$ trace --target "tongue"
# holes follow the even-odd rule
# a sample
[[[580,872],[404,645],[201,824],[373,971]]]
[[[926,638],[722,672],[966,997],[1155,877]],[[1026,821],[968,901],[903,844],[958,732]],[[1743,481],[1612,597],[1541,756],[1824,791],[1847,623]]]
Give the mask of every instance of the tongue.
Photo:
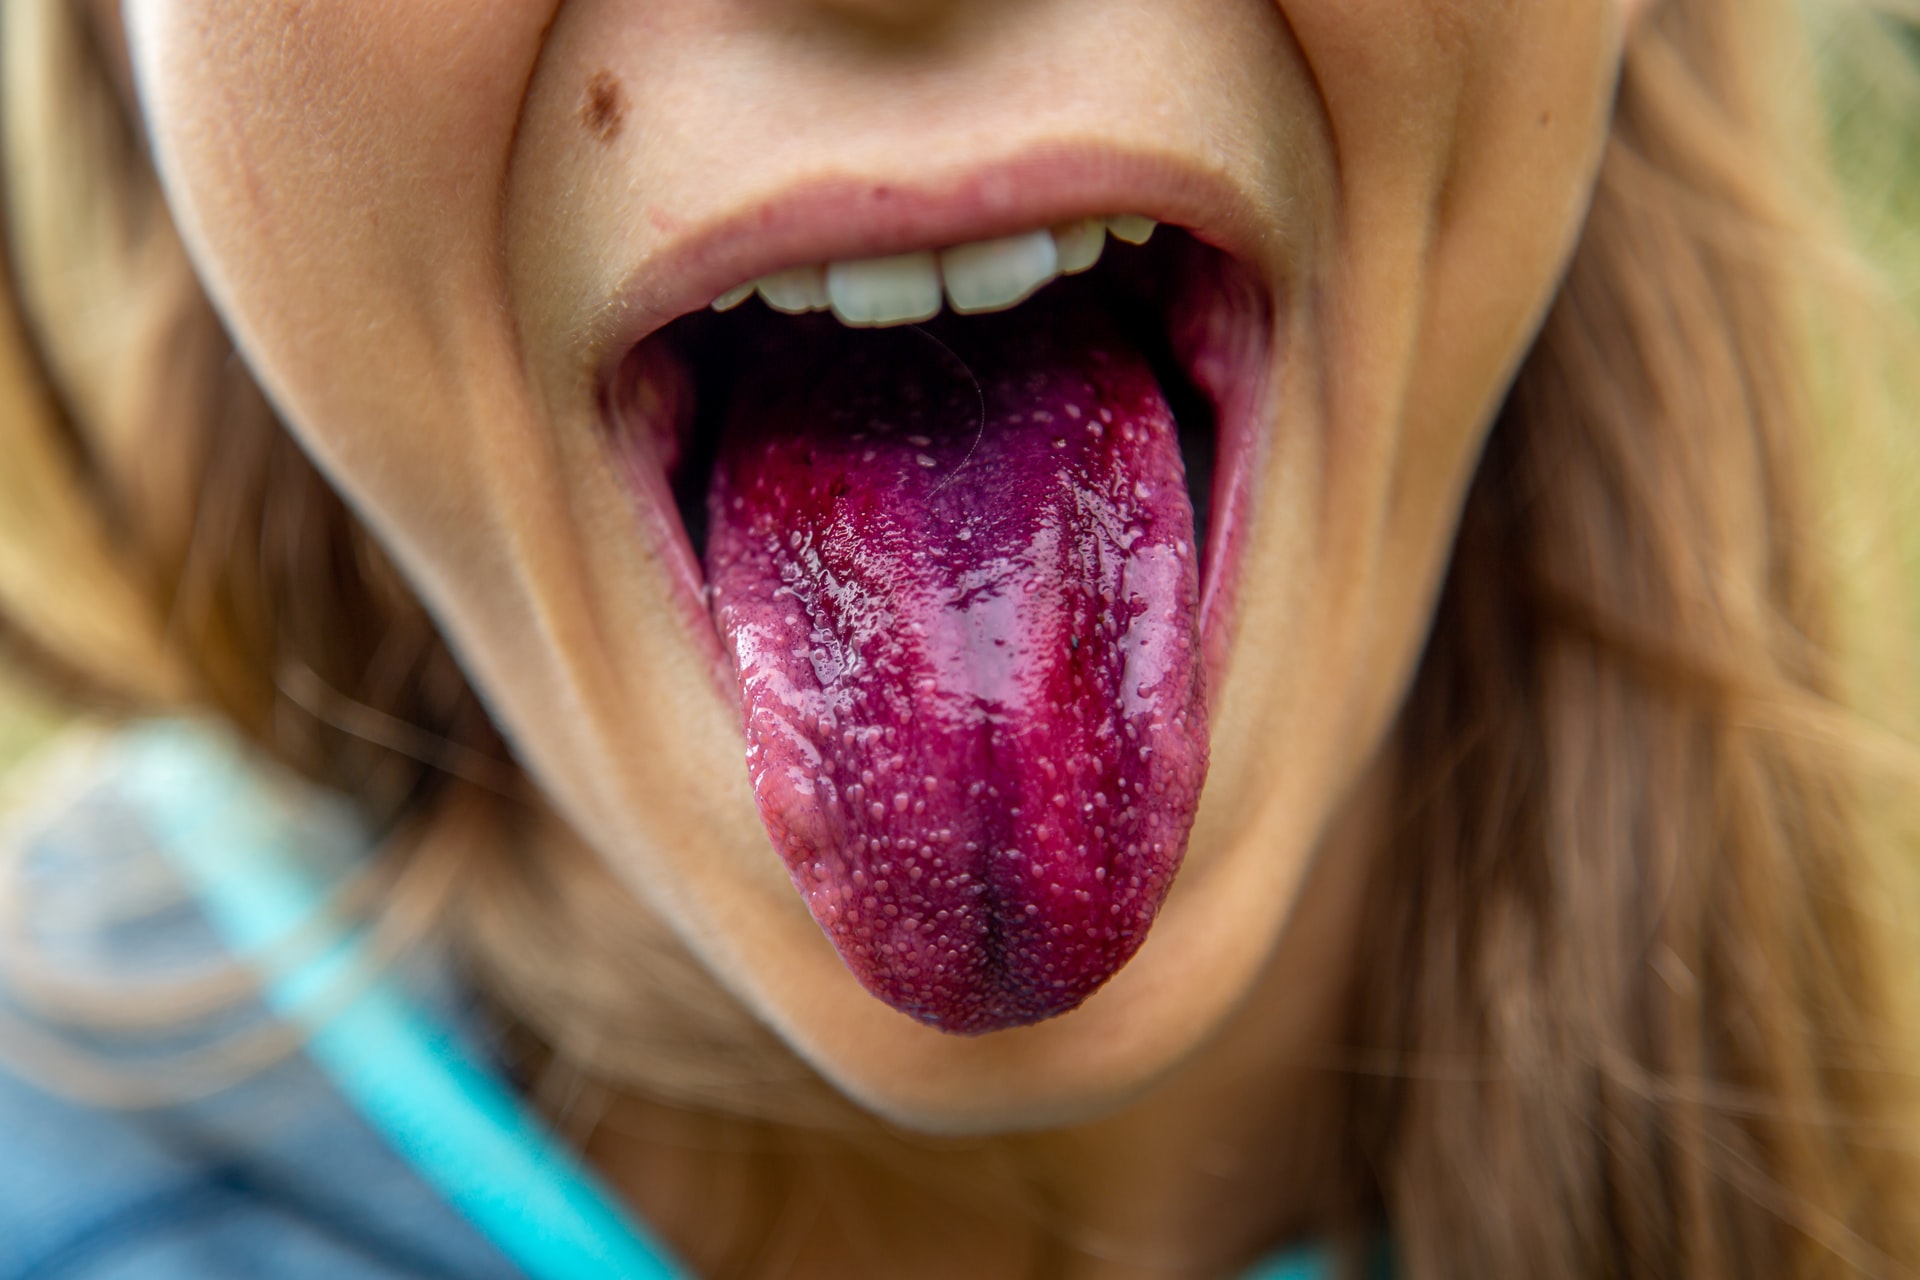
[[[810,910],[859,981],[888,1005],[947,1032],[977,1033],[1035,1022],[1074,1008],[1111,977],[1143,941],[1183,855],[1207,763],[1193,522],[1171,411],[1141,353],[1092,305],[1043,297],[1003,316],[920,329],[851,333],[825,321],[783,321],[732,395],[709,499],[708,582],[742,690],[750,775],[765,824]]]

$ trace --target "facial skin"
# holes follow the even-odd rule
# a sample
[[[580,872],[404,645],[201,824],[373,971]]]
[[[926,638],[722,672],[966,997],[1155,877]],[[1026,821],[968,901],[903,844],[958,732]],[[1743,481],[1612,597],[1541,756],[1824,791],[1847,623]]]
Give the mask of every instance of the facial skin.
[[[1491,416],[1572,248],[1604,136],[1625,15],[1612,0],[1533,5],[1365,0],[1217,0],[1204,7],[1164,0],[820,0],[490,0],[217,4],[209,0],[127,0],[127,31],[142,104],[165,186],[208,290],[290,426],[410,573],[557,812],[730,989],[830,1080],[865,1105],[915,1129],[974,1133],[1070,1123],[1113,1110],[1213,1044],[1239,1010],[1286,1006],[1280,1026],[1319,1026],[1349,957],[1366,841],[1329,838],[1349,828],[1421,645],[1464,491]],[[1116,210],[1187,226],[1235,255],[1269,293],[1278,322],[1252,424],[1257,439],[1229,608],[1207,617],[1213,760],[1183,869],[1142,950],[1080,1009],[1034,1026],[963,1039],[912,1022],[863,991],[822,936],[770,848],[743,771],[740,717],[712,627],[647,524],[607,456],[599,396],[606,371],[649,329],[780,263],[934,247]]]

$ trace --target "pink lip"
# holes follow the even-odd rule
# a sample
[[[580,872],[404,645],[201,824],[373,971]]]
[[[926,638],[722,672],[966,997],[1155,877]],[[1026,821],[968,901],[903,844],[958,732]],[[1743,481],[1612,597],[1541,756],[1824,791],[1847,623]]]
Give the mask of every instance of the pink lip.
[[[1214,171],[1178,159],[1081,144],[1039,147],[985,166],[921,175],[840,173],[785,190],[680,233],[628,271],[591,337],[592,367],[603,387],[620,358],[647,335],[679,316],[699,310],[737,284],[795,265],[873,257],[982,240],[1089,217],[1135,212],[1172,225],[1229,254],[1273,286],[1271,219],[1260,218],[1252,195]]]

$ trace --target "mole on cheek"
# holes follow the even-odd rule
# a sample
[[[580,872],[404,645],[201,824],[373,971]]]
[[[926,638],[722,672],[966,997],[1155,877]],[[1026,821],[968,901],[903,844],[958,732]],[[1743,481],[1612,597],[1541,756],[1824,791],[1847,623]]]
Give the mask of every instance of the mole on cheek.
[[[602,142],[608,142],[617,135],[622,125],[627,108],[626,100],[620,81],[612,72],[602,69],[594,73],[588,80],[583,93],[579,109],[579,118],[583,126],[593,137]]]

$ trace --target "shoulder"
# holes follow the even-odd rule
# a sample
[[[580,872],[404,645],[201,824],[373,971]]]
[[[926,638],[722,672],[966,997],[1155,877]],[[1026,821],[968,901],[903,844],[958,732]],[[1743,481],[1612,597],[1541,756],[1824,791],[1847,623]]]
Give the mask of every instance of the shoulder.
[[[314,859],[330,865],[349,855],[350,826],[329,802],[253,770],[217,738],[159,730],[74,738],[14,785],[15,797],[0,841],[0,1280],[304,1280],[308,1277],[508,1277],[516,1273],[400,1161],[237,982],[233,963],[164,856],[145,791],[159,784],[245,789],[255,813],[270,812],[314,846]]]

